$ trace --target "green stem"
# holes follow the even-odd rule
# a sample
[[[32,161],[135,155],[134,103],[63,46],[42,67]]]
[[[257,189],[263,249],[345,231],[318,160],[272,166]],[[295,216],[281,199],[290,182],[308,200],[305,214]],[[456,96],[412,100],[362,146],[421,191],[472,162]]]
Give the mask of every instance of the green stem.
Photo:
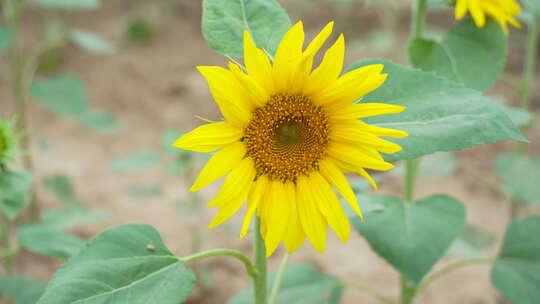
[[[390,298],[375,291],[369,287],[367,286],[356,283],[342,282],[342,281],[339,283],[345,287],[360,291],[365,293],[376,299],[382,303],[387,304],[394,304],[395,302]]]
[[[527,37],[526,56],[522,76],[523,80],[520,92],[520,105],[523,110],[529,111],[531,102],[532,90],[534,87],[534,79],[536,63],[536,56],[538,52],[538,46],[540,30],[540,17],[535,17],[530,23],[528,29]],[[516,148],[517,152],[524,154],[526,151],[527,143],[523,142],[518,142]],[[530,127],[530,124],[521,129],[525,136]]]
[[[12,223],[5,215],[3,218],[2,244],[4,251],[2,265],[3,263],[4,273],[6,275],[13,275],[13,266],[14,256],[10,253],[12,252],[11,243],[11,227]]]
[[[281,262],[279,267],[273,284],[269,301],[269,304],[276,304],[277,297],[283,276],[288,264],[289,259],[290,255],[286,253]]]
[[[178,259],[186,263],[195,262],[208,257],[221,256],[230,256],[235,258],[241,261],[245,266],[248,274],[255,280],[258,276],[257,271],[249,258],[241,252],[236,250],[230,249],[212,249],[214,250],[209,250],[198,253],[185,257],[181,257]]]
[[[418,39],[422,38],[426,15],[426,0],[416,0],[413,4],[413,19],[411,25],[411,40]]]
[[[447,274],[457,269],[470,265],[488,263],[494,262],[494,258],[470,258],[472,259],[467,259],[450,264],[435,272],[422,281],[417,287],[416,290],[417,293],[420,293],[428,286],[434,281]]]
[[[401,298],[400,303],[403,304],[409,304],[413,302],[415,296],[417,291],[416,286],[407,279],[402,275],[400,278],[401,292]]]
[[[267,267],[266,252],[264,241],[261,235],[261,230],[260,219],[256,216],[254,235],[255,233],[254,244],[254,249],[253,258],[255,266],[257,270],[258,276],[254,281],[254,294],[255,304],[267,304]]]
[[[16,128],[19,133],[24,134],[21,140],[21,145],[23,150],[23,165],[27,171],[32,172],[33,168],[30,134],[28,126],[28,122],[26,106],[27,93],[26,72],[27,61],[23,54],[19,38],[19,31],[21,18],[25,7],[25,1],[4,0],[4,16],[8,25],[12,28],[15,33],[14,38],[12,52],[12,56],[10,63],[11,80],[12,92],[17,118]],[[31,193],[30,214],[31,218],[35,220],[39,217],[39,207],[35,198],[35,193],[33,187]]]
[[[421,158],[409,160],[406,161],[405,186],[404,189],[404,199],[409,202],[414,202],[414,192],[415,184],[419,169]]]

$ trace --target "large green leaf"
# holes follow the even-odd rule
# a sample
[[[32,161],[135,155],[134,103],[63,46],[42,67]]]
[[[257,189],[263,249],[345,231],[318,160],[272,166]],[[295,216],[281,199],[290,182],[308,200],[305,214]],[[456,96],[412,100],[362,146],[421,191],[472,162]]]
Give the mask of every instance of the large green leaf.
[[[540,202],[540,158],[532,158],[518,154],[507,153],[500,156],[497,160],[496,167],[497,171],[504,181],[504,190],[507,195],[516,197],[527,204],[535,204]]]
[[[494,264],[491,274],[491,278],[494,285],[509,300],[516,304],[537,304],[540,298],[540,216],[532,216],[527,218],[514,220],[508,228],[503,243],[502,249]]]
[[[291,24],[288,16],[285,11],[276,0],[203,0],[202,31],[211,48],[222,55],[232,57],[243,57],[243,30],[249,30],[252,35],[254,40],[258,47],[263,49],[269,53],[274,54],[283,34],[290,28]]]
[[[276,303],[299,304],[336,304],[340,302],[341,296],[343,291],[343,287],[338,278],[322,274],[310,265],[295,265],[287,269],[282,280]],[[253,304],[253,288],[250,287],[244,290],[228,302],[228,304]],[[271,274],[268,284],[268,289],[270,289],[275,278],[275,274]]]
[[[61,230],[55,227],[42,224],[24,224],[18,226],[19,242],[22,247],[37,253],[49,256],[54,258],[67,259],[76,254],[84,247],[84,241]]]
[[[471,19],[465,19],[440,41],[421,39],[414,40],[410,45],[409,54],[413,66],[429,71],[433,71],[439,75],[464,84],[468,87],[483,91],[489,89],[499,77],[505,66],[507,54],[507,38],[498,24],[492,20],[488,21],[485,27],[481,28],[476,27]]]
[[[100,0],[30,0],[31,3],[38,6],[49,9],[75,10],[88,10],[97,9],[100,5]]]
[[[14,40],[15,36],[15,34],[12,28],[8,27],[0,27],[0,54],[10,48]]]
[[[195,278],[192,272],[176,257],[166,248],[158,232],[152,227],[145,225],[124,225],[109,229],[91,240],[83,250],[60,269],[55,275],[38,304],[54,304],[77,303],[93,304],[114,303],[146,304],[150,303],[171,304],[177,304],[182,302],[188,297],[195,285]]]
[[[46,285],[44,283],[21,277],[13,276],[8,276],[4,277],[0,277],[0,295],[5,295],[14,300],[19,304],[35,304],[43,293]]]
[[[349,70],[376,63],[385,65],[384,72],[390,76],[381,87],[364,97],[360,102],[375,102],[402,105],[408,107],[405,111],[398,114],[378,116],[365,119],[366,122],[383,127],[399,129],[409,132],[409,137],[393,140],[404,148],[401,152],[385,155],[385,159],[391,161],[403,159],[411,159],[440,151],[458,150],[477,145],[510,139],[519,140],[525,140],[513,123],[501,109],[490,100],[481,95],[478,91],[464,87],[450,80],[438,77],[432,73],[405,67],[383,60],[367,60],[352,65]]]
[[[460,235],[464,228],[465,216],[465,209],[463,205],[451,197],[443,195],[436,195],[420,200],[415,203],[403,202],[395,197],[387,196],[375,197],[372,201],[381,205],[382,209],[374,209],[365,213],[365,221],[361,222],[357,217],[352,217],[353,224],[356,230],[365,237],[372,248],[381,256],[412,282],[418,283],[432,267],[444,254],[455,239]]]
[[[18,216],[20,213],[26,206],[29,202],[29,193],[32,182],[32,178],[31,174],[24,172],[2,171],[0,168],[0,212],[6,215],[11,220]]]

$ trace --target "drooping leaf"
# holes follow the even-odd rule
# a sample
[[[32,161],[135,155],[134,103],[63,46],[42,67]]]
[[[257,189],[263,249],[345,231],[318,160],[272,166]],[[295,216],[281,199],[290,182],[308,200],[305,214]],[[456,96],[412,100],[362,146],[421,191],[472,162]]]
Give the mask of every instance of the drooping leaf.
[[[3,26],[4,27],[0,27],[0,54],[10,48],[14,40],[15,34],[12,28]]]
[[[413,66],[429,71],[433,71],[437,74],[463,84],[468,87],[482,91],[489,89],[499,77],[505,67],[507,54],[507,38],[498,24],[492,20],[488,21],[484,28],[479,28],[469,19],[465,19],[440,41],[421,39],[414,40],[409,49],[409,54]]]
[[[146,169],[159,163],[159,155],[154,152],[148,151],[146,152],[140,152],[112,161],[110,165],[112,169],[117,170],[142,170]]]
[[[540,158],[532,158],[518,154],[507,153],[502,155],[497,159],[496,168],[498,173],[502,178],[504,182],[504,191],[507,195],[516,197],[527,204],[535,204],[540,202],[540,174]]]
[[[491,272],[491,280],[495,287],[509,300],[516,304],[536,304],[540,298],[540,264],[540,216],[532,216],[527,218],[513,220],[507,230],[503,243],[501,251],[495,262]]]
[[[436,195],[425,198],[414,203],[403,202],[395,197],[388,196],[376,197],[372,199],[383,207],[365,213],[365,219],[363,223],[356,217],[351,218],[355,229],[364,236],[370,245],[378,254],[392,265],[408,279],[417,284],[432,267],[444,254],[454,240],[460,235],[464,228],[465,216],[465,209],[463,205],[451,197],[443,195]]]
[[[113,131],[118,129],[119,125],[112,115],[107,113],[99,113],[89,107],[87,101],[87,91],[82,81],[77,77],[70,75],[62,75],[54,78],[33,83],[30,88],[30,93],[35,100],[39,101],[42,106],[58,114],[72,117],[78,120],[84,126],[99,131]]]
[[[99,36],[98,34],[86,30],[76,29],[72,29],[69,36],[74,43],[81,48],[91,53],[96,54],[108,54],[114,52],[115,49],[112,43]]]
[[[29,193],[32,182],[32,177],[30,173],[22,172],[4,171],[0,170],[0,212],[6,215],[11,220],[17,217],[24,208],[26,207],[30,200]]]
[[[73,10],[90,10],[97,9],[100,5],[100,0],[30,0],[31,3],[40,7],[50,9]]]
[[[258,47],[273,55],[284,33],[290,28],[291,24],[288,16],[277,0],[230,0],[226,1],[218,0],[203,0],[202,32],[210,47],[223,56],[236,57],[243,57],[243,30],[249,30],[254,40]]]
[[[458,256],[470,258],[479,258],[485,256],[485,250],[491,246],[496,242],[496,238],[494,234],[488,231],[479,228],[474,226],[466,225],[465,229],[459,238],[454,241],[446,253],[447,256]]]
[[[22,277],[14,276],[7,276],[3,277],[0,277],[0,296],[5,295],[14,300],[18,304],[35,304],[43,293],[46,285],[44,283]]]
[[[438,77],[432,73],[404,67],[384,60],[369,60],[354,64],[347,70],[351,70],[370,64],[384,64],[384,72],[389,75],[385,83],[379,88],[362,98],[360,102],[371,102],[401,105],[408,107],[403,113],[365,118],[366,122],[382,127],[392,128],[406,131],[410,134],[406,138],[391,140],[403,146],[402,151],[389,155],[385,155],[385,159],[389,161],[404,159],[411,159],[421,156],[441,151],[459,150],[467,147],[509,139],[518,140],[525,140],[511,120],[490,100],[483,96],[477,91],[467,88],[450,80]]]
[[[189,295],[195,286],[195,278],[192,272],[176,257],[166,248],[158,232],[152,227],[145,225],[124,225],[109,229],[90,240],[85,249],[71,259],[55,275],[38,304],[84,303],[89,304],[116,303],[145,304],[155,302],[162,304],[175,304],[182,303]]]
[[[55,227],[42,224],[23,224],[18,226],[19,242],[22,247],[34,252],[52,257],[54,258],[67,259],[76,254],[84,247],[84,241],[61,230]]]
[[[87,94],[85,86],[77,77],[70,75],[63,75],[51,79],[33,83],[30,88],[30,92],[33,98],[37,100],[45,107],[55,113],[77,117],[82,115],[87,109]]]
[[[52,192],[62,203],[69,205],[77,205],[79,204],[76,198],[74,188],[70,179],[67,175],[58,174],[44,179],[43,184],[46,188]]]
[[[107,220],[109,218],[109,214],[103,212],[99,212],[93,211],[85,208],[79,207],[74,208],[60,209],[47,210],[42,213],[41,216],[43,224],[60,229],[66,229],[78,226],[84,224],[99,222]]]
[[[277,299],[275,303],[300,304],[338,304],[341,298],[343,287],[338,278],[322,274],[310,265],[295,265],[288,268],[285,272]],[[254,304],[252,287],[244,290],[228,302],[228,304]],[[268,290],[270,290],[276,275],[273,273],[268,281]]]

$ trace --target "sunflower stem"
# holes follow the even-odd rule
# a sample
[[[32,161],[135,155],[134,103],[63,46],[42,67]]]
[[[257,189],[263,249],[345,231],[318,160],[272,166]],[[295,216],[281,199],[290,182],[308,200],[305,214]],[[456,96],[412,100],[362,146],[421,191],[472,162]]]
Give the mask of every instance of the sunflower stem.
[[[419,169],[420,165],[421,158],[415,158],[417,159],[407,160],[406,163],[405,184],[404,191],[404,199],[409,202],[414,202],[414,192],[415,184]]]
[[[255,267],[257,271],[257,276],[254,280],[254,294],[255,304],[267,304],[267,265],[266,252],[264,241],[262,238],[260,220],[257,216],[255,221],[254,242],[254,247],[253,258]]]
[[[524,65],[522,78],[523,78],[520,89],[520,107],[524,110],[529,112],[531,103],[532,91],[534,84],[534,78],[536,62],[536,56],[538,52],[538,46],[540,31],[540,17],[535,16],[528,26],[527,38],[526,55]],[[526,152],[527,142],[517,142],[516,151],[523,154]],[[531,125],[530,123],[522,128],[522,132],[526,136]]]
[[[426,0],[416,0],[413,4],[413,19],[411,25],[411,40],[417,39],[421,39],[423,36],[423,31],[425,23],[426,13]]]
[[[26,108],[27,90],[26,75],[27,61],[22,52],[22,47],[18,37],[21,18],[26,4],[25,1],[4,0],[3,3],[4,18],[7,24],[15,33],[13,40],[12,55],[10,62],[11,83],[13,99],[17,118],[16,123],[16,130],[24,135],[21,140],[21,145],[23,150],[23,165],[27,171],[33,172],[33,165],[31,149],[30,134],[27,121],[28,121]],[[39,215],[39,209],[33,187],[31,190],[30,215],[31,219],[36,220]]]
[[[290,255],[286,252],[285,255],[282,260],[278,269],[272,288],[269,301],[269,304],[277,304],[276,299],[277,301],[277,297],[283,276],[286,269],[287,268]]]

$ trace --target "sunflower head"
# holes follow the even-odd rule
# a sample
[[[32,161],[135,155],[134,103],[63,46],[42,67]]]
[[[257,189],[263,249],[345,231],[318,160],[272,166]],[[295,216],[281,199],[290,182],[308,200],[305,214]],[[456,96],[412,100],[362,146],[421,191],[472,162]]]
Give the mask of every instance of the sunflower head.
[[[468,11],[477,27],[484,27],[487,18],[495,19],[500,25],[505,33],[508,34],[508,24],[510,24],[517,28],[521,29],[521,24],[516,20],[516,16],[520,14],[521,10],[521,7],[517,1],[513,0],[456,0],[455,9],[456,7],[455,14],[456,19],[462,19]]]
[[[8,164],[11,160],[18,152],[17,145],[18,139],[19,137],[13,132],[14,120],[4,120],[0,119],[0,167]]]
[[[304,26],[299,22],[284,35],[273,60],[257,47],[248,32],[244,32],[244,68],[229,62],[229,69],[212,66],[202,66],[197,68],[205,78],[225,121],[203,125],[179,138],[173,145],[179,148],[201,152],[215,152],[203,169],[190,190],[196,191],[226,175],[223,185],[209,206],[220,208],[210,227],[214,227],[229,219],[247,202],[247,211],[240,236],[246,235],[253,215],[258,216],[261,222],[261,231],[269,256],[282,241],[289,252],[298,249],[307,237],[320,253],[325,249],[327,225],[331,227],[342,241],[348,241],[350,225],[338,199],[338,192],[358,215],[362,216],[358,203],[344,173],[359,174],[376,186],[366,169],[377,170],[389,170],[394,166],[383,159],[379,152],[392,153],[402,150],[400,146],[379,137],[406,137],[406,132],[368,125],[360,119],[377,115],[397,113],[405,110],[402,106],[377,103],[363,103],[360,98],[381,86],[387,77],[381,65],[370,65],[342,74],[345,39],[341,34],[328,50],[319,65],[313,69],[314,57],[331,34],[333,23],[329,23],[304,49]]]

